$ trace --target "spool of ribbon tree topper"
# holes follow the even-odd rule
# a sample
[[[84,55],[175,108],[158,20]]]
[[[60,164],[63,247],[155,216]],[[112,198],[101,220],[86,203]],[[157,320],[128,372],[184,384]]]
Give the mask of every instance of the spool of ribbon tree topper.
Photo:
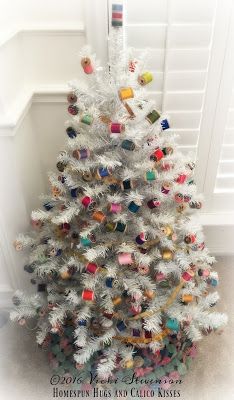
[[[131,179],[127,179],[127,180],[122,181],[121,185],[121,189],[124,190],[128,190],[133,188],[134,186],[133,181]]]
[[[112,133],[120,134],[120,133],[124,132],[125,128],[125,125],[121,123],[117,122],[111,122],[109,125],[109,132]]]
[[[76,137],[77,135],[77,133],[74,128],[70,126],[70,128],[69,126],[66,130],[66,132],[69,137],[70,138],[72,139]]]
[[[132,201],[133,202],[130,202],[128,206],[128,210],[132,212],[132,213],[136,213],[139,209],[140,208],[140,204],[136,202]]]
[[[68,103],[73,104],[75,104],[77,101],[77,97],[75,93],[74,92],[70,92],[69,94],[68,92],[67,99]]]
[[[96,274],[98,272],[99,268],[95,263],[89,262],[88,264],[87,262],[85,269],[86,267],[86,272],[88,272],[92,274]]]
[[[133,151],[135,149],[135,145],[133,141],[126,139],[127,140],[123,140],[122,144],[121,142],[121,147],[126,150]]]
[[[146,117],[146,120],[151,124],[155,123],[160,117],[160,115],[156,110],[152,110]]]
[[[136,243],[138,243],[140,245],[144,244],[147,240],[148,238],[147,234],[146,234],[143,232],[142,232],[136,237],[135,241],[136,239]]]
[[[89,114],[83,114],[80,120],[81,122],[87,125],[91,125],[93,122],[93,116]]]
[[[154,152],[150,157],[150,159],[156,162],[158,162],[164,157],[164,153],[163,153],[162,149],[158,148],[157,149],[156,148]]]
[[[76,105],[72,105],[72,104],[68,106],[68,112],[72,115],[77,115],[79,111],[78,107]]]
[[[113,27],[121,27],[123,24],[123,5],[121,4],[112,4],[112,20],[111,22]]]
[[[161,205],[161,201],[157,198],[154,198],[152,199],[147,202],[147,206],[151,209],[159,207]]]
[[[156,179],[156,172],[153,170],[149,170],[151,171],[147,171],[145,175],[146,182],[147,181],[152,181]]]
[[[89,289],[84,289],[82,293],[82,299],[86,301],[93,301],[94,299],[94,291]]]
[[[92,219],[100,223],[102,223],[106,220],[106,216],[103,212],[98,210],[99,211],[95,211],[92,215]]]
[[[126,100],[130,98],[133,98],[134,97],[134,93],[132,88],[130,87],[125,87],[120,89],[119,90],[119,97],[121,101]]]
[[[120,265],[130,265],[134,263],[134,261],[133,254],[131,253],[119,253],[118,256],[118,261]]]
[[[113,213],[118,213],[122,211],[122,205],[118,203],[111,203],[109,206],[109,211]]]
[[[118,231],[123,233],[126,232],[127,226],[127,225],[119,221],[118,221],[115,226],[115,231]]]
[[[153,80],[153,76],[152,73],[147,71],[147,72],[142,73],[144,74],[139,75],[138,79],[138,83],[143,86],[149,83]]]
[[[81,65],[83,69],[86,74],[92,74],[93,72],[93,67],[91,61],[91,59],[87,57],[85,57],[81,59]]]
[[[81,160],[86,159],[90,157],[90,151],[87,149],[83,149],[85,148],[81,149],[74,150],[72,154],[74,158],[78,159],[76,160]]]

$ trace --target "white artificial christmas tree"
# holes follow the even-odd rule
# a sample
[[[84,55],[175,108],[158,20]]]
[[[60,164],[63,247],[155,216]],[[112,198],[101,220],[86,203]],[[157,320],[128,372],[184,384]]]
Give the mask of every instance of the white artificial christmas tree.
[[[189,156],[185,156],[178,150],[168,117],[159,113],[147,94],[146,87],[154,77],[146,70],[144,54],[136,60],[133,49],[122,51],[123,30],[121,19],[121,5],[113,8],[112,28],[110,35],[110,60],[106,68],[101,68],[95,57],[87,46],[81,52],[81,63],[87,78],[87,86],[81,81],[71,82],[71,91],[68,95],[68,112],[73,116],[66,124],[66,131],[69,137],[66,150],[59,154],[57,165],[60,174],[50,173],[51,194],[43,196],[44,209],[31,212],[34,231],[29,235],[20,235],[15,242],[16,249],[29,248],[30,252],[29,262],[24,269],[34,275],[32,283],[38,282],[38,293],[30,297],[18,291],[14,297],[15,310],[11,314],[12,319],[25,326],[27,318],[35,318],[37,326],[37,343],[48,350],[51,365],[61,374],[91,367],[101,378],[108,379],[118,370],[132,369],[137,376],[148,374],[154,377],[178,377],[186,372],[191,358],[195,352],[196,343],[207,332],[219,330],[227,321],[226,315],[214,311],[213,307],[219,298],[218,293],[212,290],[218,283],[218,277],[212,266],[215,260],[206,248],[201,227],[197,221],[196,210],[201,208],[201,197],[197,195],[193,174],[195,165]]]

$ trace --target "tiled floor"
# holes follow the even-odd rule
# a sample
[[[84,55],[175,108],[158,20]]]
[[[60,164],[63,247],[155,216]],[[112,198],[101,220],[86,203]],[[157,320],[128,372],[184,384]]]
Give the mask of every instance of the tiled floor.
[[[234,282],[234,257],[224,257],[219,259],[215,269],[219,272],[220,280],[220,284],[218,288],[221,299],[216,309],[228,313],[229,319],[229,323],[222,335],[211,334],[203,339],[199,346],[199,354],[193,363],[190,371],[184,379],[183,385],[177,388],[181,391],[180,400],[216,400],[221,399],[230,400],[234,399],[234,322],[233,318]],[[1,367],[0,374],[1,383],[0,390],[0,398],[6,400],[48,400],[53,399],[52,390],[49,381],[51,374],[49,366],[47,365],[46,354],[37,347],[33,338],[34,332],[30,332],[8,321],[4,321],[8,314],[0,313],[0,334],[1,352],[0,363]],[[146,399],[152,399],[151,396]]]

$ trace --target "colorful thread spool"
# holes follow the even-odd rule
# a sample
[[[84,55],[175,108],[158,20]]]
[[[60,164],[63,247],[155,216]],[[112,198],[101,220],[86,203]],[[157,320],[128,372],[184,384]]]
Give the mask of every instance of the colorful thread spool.
[[[80,240],[80,244],[85,247],[90,246],[92,243],[91,239],[88,237],[81,237]]]
[[[71,227],[69,223],[62,223],[60,226],[60,230],[64,233],[68,233]]]
[[[123,5],[121,4],[112,4],[112,26],[115,27],[121,27],[123,24]]]
[[[95,211],[92,216],[93,220],[94,220],[100,223],[104,222],[106,218],[105,214],[101,211]]]
[[[114,278],[110,277],[106,278],[106,279],[105,283],[108,288],[113,288],[113,286]]]
[[[86,114],[82,115],[82,116],[80,120],[81,122],[87,125],[91,125],[93,122],[93,116],[89,114]]]
[[[123,322],[125,321],[119,320],[116,325],[116,329],[120,332],[124,331],[124,329],[125,331],[127,327],[125,323]]]
[[[147,240],[148,238],[147,234],[146,234],[143,232],[142,232],[136,237],[135,241],[140,245],[144,244]]]
[[[83,69],[86,74],[90,74],[93,73],[93,68],[90,58],[86,57],[85,57],[81,59],[81,65]]]
[[[188,234],[190,235],[186,235],[184,239],[184,241],[186,244],[190,244],[195,243],[196,239],[196,235],[194,234]]]
[[[60,161],[59,162],[58,161],[56,165],[57,169],[61,172],[65,172],[64,171],[66,167],[67,163]]]
[[[180,184],[182,184],[186,181],[187,175],[185,174],[181,174],[176,178],[176,182]]]
[[[190,270],[183,272],[182,277],[183,280],[185,281],[189,281],[193,278],[194,274],[194,272]]]
[[[116,306],[122,303],[122,301],[121,297],[116,297],[112,299],[112,303]]]
[[[165,261],[171,261],[173,258],[173,253],[172,251],[168,249],[164,249],[162,252],[162,259]]]
[[[86,196],[82,198],[81,201],[81,202],[85,208],[88,208],[94,201],[91,197],[87,196]]]
[[[93,291],[89,289],[84,289],[82,293],[82,299],[86,301],[93,301],[94,299],[94,291]]]
[[[141,333],[139,329],[134,328],[133,330],[132,328],[132,336],[136,337],[140,337],[141,335]]]
[[[79,193],[79,189],[77,188],[73,188],[73,190],[72,188],[70,192],[71,196],[71,197],[76,198],[77,198]]]
[[[169,147],[164,147],[162,150],[164,154],[165,155],[169,155],[173,153],[173,151],[174,151],[172,147],[168,146]]]
[[[118,261],[120,265],[129,265],[133,264],[134,261],[132,253],[119,253],[118,256]]]
[[[97,174],[99,178],[104,178],[109,176],[110,174],[110,169],[108,168],[101,167],[97,169]]]
[[[158,272],[157,274],[156,272],[155,279],[158,283],[159,282],[164,281],[166,278],[165,274],[161,272]]]
[[[184,197],[184,202],[186,203],[190,202],[191,198],[191,195],[189,195],[185,194]]]
[[[67,101],[71,104],[73,104],[77,102],[77,97],[74,92],[69,92],[71,93],[68,93],[67,97]]]
[[[161,122],[161,124],[162,130],[166,130],[170,128],[169,121],[167,119],[163,119]]]
[[[127,180],[122,181],[121,185],[121,189],[124,190],[128,190],[133,188],[134,187],[133,182],[131,179],[127,179]]]
[[[142,264],[138,265],[137,269],[140,274],[143,275],[147,275],[149,272],[149,266],[147,265],[140,265]]]
[[[193,295],[189,294],[183,294],[182,297],[182,302],[187,303],[189,303],[193,301]]]
[[[69,105],[68,108],[68,112],[72,115],[77,115],[79,111],[79,108],[75,105]]]
[[[94,263],[89,262],[86,266],[86,272],[88,272],[92,274],[96,274],[99,269],[99,267]]]
[[[130,87],[125,87],[120,89],[119,90],[119,97],[121,101],[126,100],[130,98],[133,98],[134,97],[134,93],[132,88]]]
[[[111,122],[109,125],[109,129],[110,133],[118,133],[116,134],[124,132],[125,128],[125,125],[121,123],[115,122]]]
[[[147,72],[142,73],[144,74],[139,75],[138,79],[138,83],[143,86],[149,83],[153,80],[153,76],[152,73],[147,71]]]
[[[43,205],[47,212],[48,211],[50,210],[55,206],[53,205],[52,204],[48,202],[49,203],[44,203]]]
[[[179,193],[176,193],[174,197],[175,201],[178,203],[182,203],[184,199],[184,198],[183,194]]]
[[[68,127],[66,130],[66,132],[70,139],[71,137],[72,139],[76,137],[77,135],[77,133],[73,127]]]
[[[78,323],[79,326],[87,326],[87,321],[83,319],[81,320],[79,320]]]
[[[87,172],[83,172],[82,175],[82,179],[86,182],[91,182],[93,178],[92,172],[90,171],[85,171]]]
[[[117,222],[115,226],[115,231],[118,231],[123,233],[126,232],[127,226],[127,225],[121,222]]]
[[[171,184],[170,182],[167,182],[163,183],[163,184],[161,188],[161,192],[166,195],[169,194],[171,188]]]
[[[133,303],[130,309],[130,311],[133,313],[131,314],[137,315],[137,314],[141,313],[142,309],[141,305],[134,304]]]
[[[144,295],[147,299],[151,300],[155,298],[156,294],[153,290],[149,289],[144,291]]]
[[[110,232],[115,231],[116,227],[116,223],[114,223],[110,221],[106,223],[105,226],[106,230]]]
[[[156,174],[154,170],[149,170],[151,171],[147,171],[145,175],[145,179],[148,181],[152,181],[156,179]]]
[[[79,160],[86,159],[90,157],[90,151],[87,149],[81,149],[77,150],[74,150],[72,154],[74,158],[78,159]]]
[[[131,202],[130,202],[128,206],[128,210],[132,212],[132,213],[136,213],[139,209],[140,207],[141,206],[133,201]]]
[[[121,147],[126,150],[133,151],[135,149],[135,145],[133,141],[127,139],[125,140],[121,143]]]
[[[159,207],[161,203],[159,199],[158,198],[154,198],[152,199],[147,202],[147,206],[151,209]]]
[[[157,149],[156,148],[154,152],[150,157],[150,159],[156,162],[158,162],[164,157],[164,153],[163,153],[162,149],[158,148]]]
[[[111,203],[109,206],[109,211],[116,214],[116,213],[120,213],[122,210],[122,205],[118,203]]]
[[[155,123],[160,117],[160,115],[156,110],[152,110],[146,117],[146,120],[151,124]]]
[[[193,201],[189,203],[189,207],[193,209],[200,209],[202,207],[202,203],[198,201]]]
[[[179,331],[179,326],[180,328],[179,321],[176,319],[168,319],[166,323],[166,327],[169,329],[173,331]]]

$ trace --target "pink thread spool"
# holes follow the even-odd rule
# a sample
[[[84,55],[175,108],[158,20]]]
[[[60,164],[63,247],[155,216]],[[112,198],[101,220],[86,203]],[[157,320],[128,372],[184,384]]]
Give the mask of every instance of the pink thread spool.
[[[81,63],[82,66],[85,73],[88,74],[92,74],[93,72],[93,68],[90,58],[86,57],[84,58],[82,58]]]
[[[118,256],[118,261],[120,265],[129,265],[133,264],[134,260],[133,259],[132,253],[119,253]]]
[[[117,203],[111,203],[109,207],[109,211],[113,213],[118,213],[122,211],[122,205]]]
[[[155,280],[158,282],[165,280],[165,276],[164,273],[160,272],[155,275]]]
[[[194,274],[194,272],[192,271],[185,271],[182,275],[182,279],[185,281],[189,281],[193,278]]]
[[[85,208],[88,208],[89,206],[93,201],[91,197],[87,196],[86,196],[82,198],[81,202]]]
[[[149,272],[149,267],[148,265],[144,265],[140,264],[137,268],[139,273],[142,275],[147,275]]]
[[[131,312],[135,315],[139,314],[140,312],[141,314],[142,309],[141,305],[132,305],[130,309]]]
[[[177,177],[176,181],[177,183],[182,184],[184,183],[187,177],[187,175],[185,174],[181,174]]]
[[[87,264],[86,267],[86,272],[88,272],[92,274],[96,274],[97,270],[98,272],[99,267],[94,263],[91,263],[91,262]]]
[[[115,133],[120,134],[120,133],[124,132],[125,128],[124,124],[116,122],[112,122],[111,124],[110,122],[109,129],[110,133]]]

